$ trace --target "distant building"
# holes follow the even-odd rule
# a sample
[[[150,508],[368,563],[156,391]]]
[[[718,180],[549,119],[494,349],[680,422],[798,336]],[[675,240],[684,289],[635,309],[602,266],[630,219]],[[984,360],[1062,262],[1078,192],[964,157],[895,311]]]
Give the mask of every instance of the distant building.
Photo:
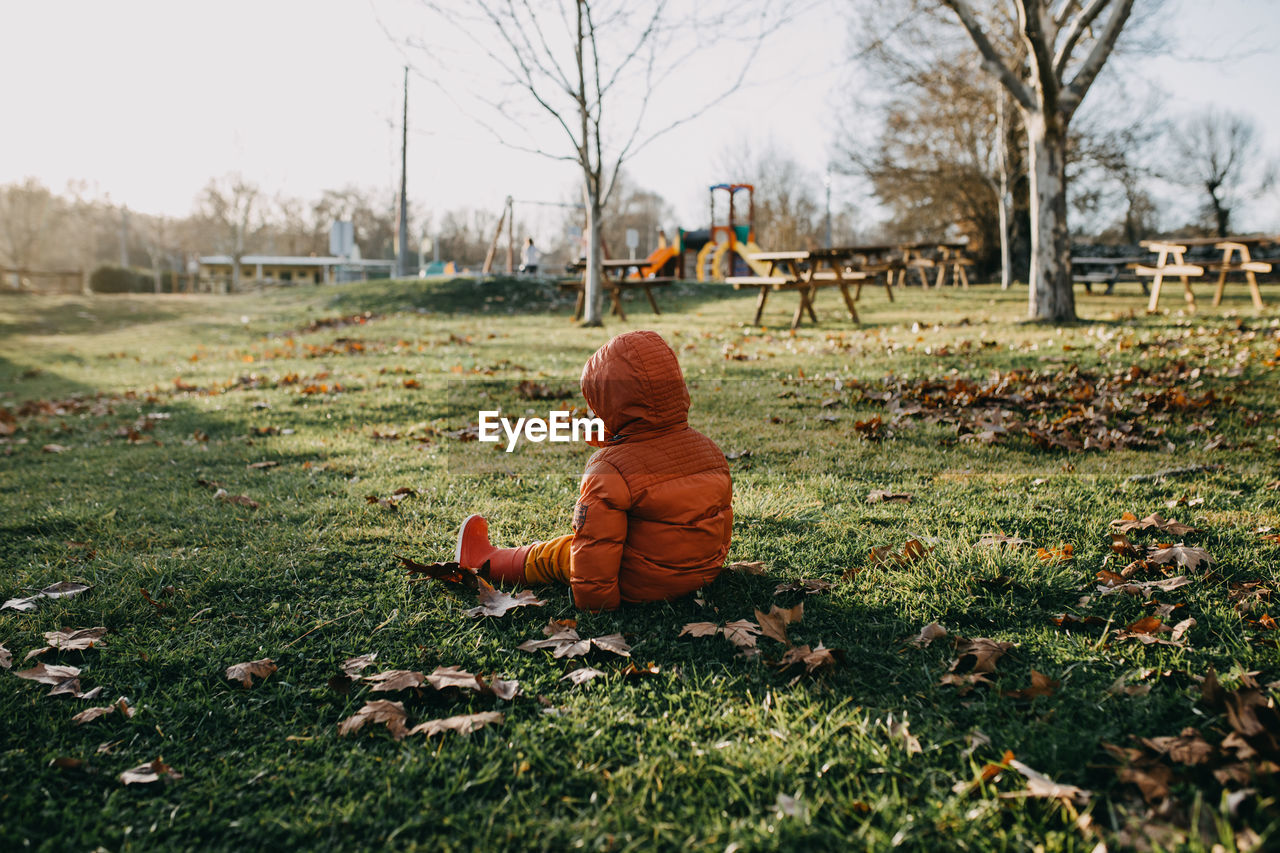
[[[245,282],[296,283],[316,284],[360,280],[375,277],[389,277],[394,270],[395,260],[368,260],[330,256],[288,256],[246,255],[241,258],[241,277]],[[233,259],[227,255],[211,255],[199,257],[199,276],[203,279],[232,278]]]

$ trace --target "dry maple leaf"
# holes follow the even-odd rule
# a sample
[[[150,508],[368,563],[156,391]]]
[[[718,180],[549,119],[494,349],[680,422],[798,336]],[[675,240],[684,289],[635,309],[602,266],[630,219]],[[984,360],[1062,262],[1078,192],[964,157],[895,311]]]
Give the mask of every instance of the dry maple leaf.
[[[531,590],[522,590],[513,595],[496,589],[482,578],[477,578],[480,605],[465,612],[473,618],[481,618],[486,616],[501,617],[511,609],[528,606],[544,606],[546,601],[539,599]]]
[[[396,555],[403,567],[407,569],[410,575],[417,575],[451,584],[458,584],[472,590],[479,586],[479,578],[476,570],[463,568],[457,562],[438,562],[427,564],[420,563],[407,557]]]
[[[29,669],[13,672],[18,677],[55,687],[48,695],[59,695],[65,693],[80,695],[80,686],[78,678],[81,669],[71,666],[47,665],[41,662]]]
[[[1138,557],[1141,553],[1137,547],[1131,542],[1125,533],[1117,532],[1110,534],[1111,541],[1110,548],[1113,552],[1121,556],[1129,558]]]
[[[749,620],[736,620],[725,624],[720,631],[727,640],[740,649],[749,650],[755,649],[758,637],[761,632],[760,626]]]
[[[993,683],[987,678],[987,673],[981,672],[959,673],[949,672],[942,675],[938,684],[945,686],[953,686],[957,688],[959,696],[965,696],[978,686],[989,686]]]
[[[1097,587],[1097,591],[1104,595],[1119,593],[1129,594],[1146,598],[1154,590],[1168,592],[1189,584],[1190,580],[1184,576],[1180,575],[1172,578],[1139,582],[1124,582],[1123,578],[1115,585],[1101,585]]]
[[[803,617],[803,601],[793,607],[784,609],[774,604],[767,614],[758,609],[754,611],[761,634],[789,646],[791,645],[786,632],[786,625],[801,621]]]
[[[620,675],[625,678],[636,678],[655,677],[661,674],[661,668],[651,661],[646,665],[639,666],[632,660],[620,671]]]
[[[870,563],[874,566],[893,566],[904,567],[921,559],[934,549],[926,548],[918,539],[911,539],[905,543],[900,554],[889,546],[881,546],[872,548],[868,557]]]
[[[1202,548],[1186,546],[1182,543],[1157,548],[1150,553],[1146,559],[1156,565],[1171,565],[1175,564],[1191,570],[1197,569],[1202,565],[1208,566],[1214,564],[1214,559]]]
[[[950,667],[951,672],[977,672],[994,673],[996,663],[1006,652],[1014,647],[1014,643],[981,638],[957,638],[956,644],[957,658]]]
[[[53,631],[47,632],[43,635],[50,647],[67,651],[87,650],[97,645],[104,645],[101,641],[107,632],[107,627],[94,627],[85,629]]]
[[[441,690],[452,687],[473,690],[477,690],[477,676],[454,666],[438,667],[426,677],[426,681],[437,690]]]
[[[997,533],[988,532],[982,535],[975,544],[975,547],[994,547],[1004,545],[1012,548],[1016,548],[1021,546],[1034,544],[1031,540],[1025,539],[1015,536],[1010,536],[1001,532]]]
[[[1096,616],[1090,615],[1081,617],[1070,614],[1062,613],[1049,618],[1050,622],[1056,626],[1062,628],[1069,630],[1073,628],[1094,625],[1106,625],[1106,620]]]
[[[1072,545],[1068,544],[1063,544],[1058,549],[1050,548],[1037,548],[1037,555],[1038,559],[1044,562],[1049,562],[1053,561],[1062,562],[1071,561],[1074,557],[1074,549]]]
[[[897,502],[908,503],[913,501],[914,496],[909,493],[892,492],[883,490],[872,490],[867,497],[867,502],[871,504]]]
[[[580,685],[605,673],[592,667],[583,667],[570,671],[564,675],[560,680],[569,680],[575,685]]]
[[[1194,728],[1188,727],[1183,729],[1179,736],[1167,736],[1139,739],[1142,743],[1156,753],[1169,756],[1172,760],[1182,764],[1195,765],[1209,762],[1216,754],[1216,748],[1204,740],[1200,732]]]
[[[821,669],[834,667],[843,657],[843,653],[837,650],[828,649],[820,643],[811,649],[809,645],[790,647],[776,665],[782,670],[803,665],[807,673],[811,673]]]
[[[388,670],[364,678],[366,682],[373,685],[372,692],[391,692],[420,687],[424,681],[424,674],[419,671],[397,670]]]
[[[503,680],[494,675],[486,682],[482,676],[475,676],[475,687],[480,692],[490,694],[504,701],[509,701],[522,693],[518,680]]]
[[[712,636],[720,632],[720,626],[712,622],[694,622],[684,625],[678,636],[686,636],[701,637]]]
[[[1049,798],[1072,802],[1079,806],[1085,806],[1093,794],[1089,791],[1075,786],[1058,783],[1034,770],[1016,759],[1011,759],[1007,764],[1027,779],[1027,787],[1025,791],[1000,793],[1001,798],[1018,798],[1022,797],[1039,798]]]
[[[781,583],[775,589],[773,594],[777,595],[786,592],[802,592],[808,595],[829,592],[832,588],[832,582],[820,579],[800,579],[793,581]]]
[[[53,599],[73,597],[89,590],[90,586],[79,583],[63,581],[51,585],[28,597],[8,599],[0,606],[0,610],[11,609],[20,612],[30,612],[36,610],[41,599]]]
[[[427,720],[413,727],[408,734],[423,734],[428,737],[449,731],[454,731],[461,735],[465,735],[491,724],[502,723],[505,718],[502,712],[489,711],[463,715],[459,715],[441,719]]]
[[[935,640],[947,636],[947,630],[937,622],[932,622],[923,627],[918,634],[911,638],[908,642],[917,648],[924,648],[928,646]]]
[[[12,653],[2,645],[0,645],[0,668],[11,669],[12,665]]]
[[[595,648],[624,657],[629,657],[631,648],[621,633],[592,638],[591,643]]]
[[[263,659],[254,661],[236,664],[228,667],[225,673],[226,679],[230,681],[239,681],[243,687],[248,688],[253,686],[253,677],[263,681],[271,674],[277,671],[277,667],[272,659]]]
[[[78,725],[86,723],[108,714],[119,711],[126,719],[132,718],[135,712],[125,697],[120,697],[111,705],[90,708],[73,716],[72,721]]]
[[[728,564],[727,570],[740,573],[755,575],[763,575],[767,574],[768,570],[764,562],[756,561],[741,561]]]
[[[405,710],[402,703],[385,700],[374,700],[367,703],[354,714],[340,723],[338,731],[343,736],[359,730],[368,723],[385,724],[395,739],[400,740],[408,733],[405,723]]]
[[[163,778],[173,782],[182,778],[182,774],[163,762],[161,758],[157,759],[122,772],[117,778],[125,785],[134,784],[147,784],[154,783]]]
[[[1032,668],[1031,673],[1031,685],[1026,688],[1002,692],[1004,696],[1017,699],[1030,699],[1040,696],[1048,696],[1053,694],[1060,685],[1059,681],[1051,679]]]
[[[359,680],[362,676],[363,670],[373,665],[377,658],[378,652],[373,652],[346,659],[341,665],[341,669],[345,675],[354,680]]]
[[[1142,519],[1137,519],[1133,513],[1124,513],[1121,518],[1111,522],[1111,526],[1119,532],[1126,533],[1135,530],[1144,530],[1153,529],[1174,534],[1180,536],[1200,531],[1187,525],[1175,521],[1167,520],[1158,513],[1154,513]]]

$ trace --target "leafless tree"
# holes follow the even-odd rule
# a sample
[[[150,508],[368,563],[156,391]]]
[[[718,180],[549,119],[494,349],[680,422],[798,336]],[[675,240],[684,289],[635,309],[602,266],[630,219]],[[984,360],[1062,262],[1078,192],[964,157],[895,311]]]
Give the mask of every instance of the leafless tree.
[[[654,139],[692,119],[739,88],[766,36],[777,28],[788,3],[757,1],[679,3],[674,0],[469,0],[465,2],[423,1],[432,14],[431,39],[409,41],[432,66],[428,79],[440,83],[453,56],[448,49],[449,40],[465,38],[483,51],[499,77],[493,90],[474,93],[474,102],[492,109],[485,117],[468,112],[509,146],[579,166],[589,231],[584,325],[602,324],[602,234],[606,207],[622,165]],[[666,109],[675,73],[715,43],[734,39],[740,48],[727,71],[701,83],[706,99],[693,111],[675,116]],[[548,125],[560,142],[552,142],[546,132]],[[452,82],[462,78],[453,68]]]
[[[1019,108],[1028,139],[1032,234],[1029,311],[1032,318],[1057,322],[1076,319],[1070,260],[1071,245],[1067,217],[1067,149],[1069,124],[1113,50],[1133,10],[1134,0],[1014,0],[1017,21],[1009,21],[1004,2],[986,2],[981,11],[967,0],[941,0],[954,12],[983,58],[986,69],[1005,87]]]
[[[233,174],[221,179],[213,179],[206,186],[201,195],[199,204],[200,214],[218,226],[221,232],[219,242],[232,260],[232,291],[239,291],[241,282],[241,259],[246,253],[246,243],[258,226],[258,208],[260,192],[257,186],[239,175]],[[219,282],[219,292],[224,294],[228,291],[224,280]]]
[[[1177,139],[1180,173],[1174,177],[1178,182],[1195,186],[1204,192],[1203,218],[1219,237],[1227,237],[1230,232],[1232,217],[1243,203],[1269,190],[1275,182],[1275,165],[1266,160],[1257,138],[1254,122],[1244,116],[1212,109],[1188,120]]]
[[[29,269],[37,265],[42,258],[47,238],[61,215],[63,206],[59,198],[35,178],[28,179],[0,188],[0,238],[4,239],[0,245],[1,257],[19,270]],[[20,290],[23,286],[23,279],[19,271],[17,283]]]
[[[718,171],[726,181],[749,183],[754,186],[755,228],[758,243],[765,248],[787,249],[820,246],[824,236],[824,208],[820,193],[822,188],[819,177],[805,169],[775,140],[767,139],[762,142],[741,137],[722,149],[718,159]]]

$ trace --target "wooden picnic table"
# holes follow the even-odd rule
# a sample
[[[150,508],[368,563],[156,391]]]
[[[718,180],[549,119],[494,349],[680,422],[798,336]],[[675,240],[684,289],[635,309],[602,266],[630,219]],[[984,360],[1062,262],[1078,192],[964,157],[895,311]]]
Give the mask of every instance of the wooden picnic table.
[[[1148,261],[1149,257],[1112,257],[1072,256],[1072,281],[1084,283],[1087,292],[1092,292],[1092,285],[1096,283],[1106,283],[1105,293],[1109,295],[1113,292],[1115,285],[1123,274],[1135,270],[1137,266]],[[1145,296],[1149,292],[1148,286],[1142,278],[1136,278]]]
[[[796,330],[807,313],[814,324],[818,322],[813,302],[817,292],[821,287],[838,287],[853,321],[859,322],[853,298],[848,289],[848,284],[867,278],[868,273],[843,269],[849,254],[836,250],[816,250],[812,251],[781,251],[752,253],[751,260],[769,264],[768,275],[733,276],[726,279],[736,289],[757,288],[759,292],[753,325],[759,325],[769,293],[780,291],[796,291],[800,300],[792,319],[791,328]]]
[[[643,259],[607,259],[601,262],[604,275],[602,284],[609,292],[611,300],[611,313],[625,321],[626,317],[622,304],[623,292],[630,290],[643,290],[655,314],[662,314],[651,288],[657,286],[668,286],[676,280],[672,277],[627,278],[628,269],[642,267]],[[583,316],[585,305],[585,285],[586,263],[574,262],[568,268],[580,271],[581,277],[559,282],[559,288],[567,290],[575,290],[577,294],[574,313],[571,319],[576,322]]]
[[[1141,264],[1135,267],[1139,276],[1152,276],[1153,282],[1148,308],[1149,314],[1157,310],[1161,286],[1165,276],[1175,276],[1181,279],[1184,289],[1184,299],[1194,310],[1195,302],[1189,278],[1204,276],[1206,268],[1220,270],[1212,305],[1220,305],[1228,273],[1243,272],[1250,287],[1252,301],[1255,308],[1260,310],[1264,308],[1256,277],[1256,273],[1269,273],[1273,267],[1269,262],[1252,260],[1250,246],[1280,241],[1279,237],[1263,236],[1218,238],[1190,238],[1167,241],[1145,241],[1140,245],[1157,254],[1155,266]],[[1190,247],[1211,246],[1222,252],[1222,259],[1201,264],[1188,263],[1184,256]]]
[[[901,254],[901,262],[898,268],[898,286],[904,286],[909,270],[914,269],[919,275],[922,289],[928,289],[930,285],[925,271],[937,268],[938,273],[934,287],[941,287],[945,280],[946,273],[950,267],[953,277],[953,285],[957,280],[962,282],[964,288],[969,289],[966,268],[974,263],[963,254],[968,242],[934,240],[898,244],[897,249]]]

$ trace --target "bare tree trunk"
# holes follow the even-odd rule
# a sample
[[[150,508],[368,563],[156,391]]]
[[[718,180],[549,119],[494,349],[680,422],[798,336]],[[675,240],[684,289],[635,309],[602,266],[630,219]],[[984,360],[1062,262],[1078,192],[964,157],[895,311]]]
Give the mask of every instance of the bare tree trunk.
[[[1011,256],[1008,209],[1009,187],[1009,171],[1007,151],[1006,114],[1005,94],[1004,88],[997,85],[997,143],[999,180],[997,190],[997,202],[999,225],[1001,268],[1001,290],[1008,290],[1011,285]]]
[[[154,283],[154,292],[160,295],[163,291],[159,261],[159,253],[156,251],[150,251],[150,257]]]
[[[1065,161],[1066,157],[1066,134],[1057,121],[1041,114],[1023,113],[1030,144],[1031,226],[1033,236],[1029,296],[1029,314],[1031,318],[1059,322],[1075,321],[1076,317],[1070,265],[1071,246],[1067,218]]]
[[[603,207],[598,190],[588,185],[586,192],[588,217],[587,221],[588,237],[586,265],[584,284],[584,311],[582,326],[603,326],[602,310],[603,272],[602,262],[603,258],[602,233]]]

